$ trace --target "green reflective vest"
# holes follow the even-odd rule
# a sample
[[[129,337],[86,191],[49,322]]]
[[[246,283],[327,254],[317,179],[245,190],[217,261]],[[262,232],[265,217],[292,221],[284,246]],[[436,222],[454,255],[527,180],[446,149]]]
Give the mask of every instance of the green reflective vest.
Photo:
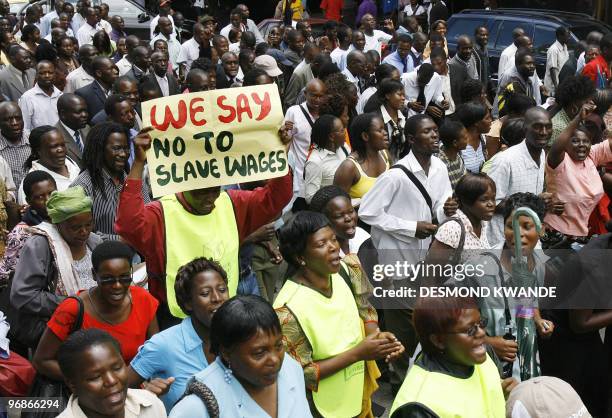
[[[175,317],[184,318],[185,314],[176,302],[174,284],[179,268],[196,258],[203,257],[211,258],[218,262],[226,271],[228,279],[228,289],[230,298],[236,294],[239,276],[239,236],[232,203],[229,196],[226,192],[222,192],[215,202],[215,208],[209,215],[196,215],[187,211],[177,199],[175,195],[164,196],[160,200],[164,212],[166,259],[165,267],[166,275],[166,291],[168,304],[170,311]]]
[[[393,403],[390,414],[391,418],[396,410],[409,403],[419,403],[429,408],[441,418],[505,418],[505,402],[498,370],[494,363],[488,356],[483,364],[475,365],[473,375],[466,379],[457,378],[449,375],[437,372],[430,372],[415,364],[409,371]]]
[[[288,279],[274,302],[275,309],[286,305],[295,316],[312,348],[313,361],[321,361],[335,356],[352,348],[361,342],[364,337],[363,326],[352,291],[339,274],[333,274],[331,280],[332,295],[329,299],[317,291]],[[315,406],[321,415],[326,418],[345,418],[357,416],[361,413],[365,372],[365,361],[359,361],[327,377],[320,380],[317,391],[312,393]]]

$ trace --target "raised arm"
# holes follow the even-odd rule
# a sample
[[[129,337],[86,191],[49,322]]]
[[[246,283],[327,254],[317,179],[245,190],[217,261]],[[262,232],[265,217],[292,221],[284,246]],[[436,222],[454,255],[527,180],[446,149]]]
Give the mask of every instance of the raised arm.
[[[557,139],[553,144],[547,156],[547,162],[550,167],[554,169],[560,165],[565,156],[566,150],[571,143],[572,137],[579,124],[586,119],[589,114],[595,109],[595,105],[591,102],[587,102],[582,107],[579,112],[565,129],[561,133]]]
[[[115,232],[146,257],[163,247],[163,242],[155,242],[158,235],[154,233],[161,224],[163,229],[163,217],[161,205],[154,203],[146,206],[142,194],[142,176],[146,160],[146,150],[151,146],[151,139],[148,133],[152,128],[145,128],[134,138],[135,152],[135,158],[123,189],[120,194],[115,223]]]

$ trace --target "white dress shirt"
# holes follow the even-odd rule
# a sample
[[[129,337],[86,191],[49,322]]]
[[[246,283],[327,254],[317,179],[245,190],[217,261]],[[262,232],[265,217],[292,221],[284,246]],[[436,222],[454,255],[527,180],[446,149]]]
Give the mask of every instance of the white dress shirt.
[[[435,73],[429,83],[425,86],[424,93],[426,101],[425,108],[432,102],[439,104],[444,100],[443,91],[443,79],[439,74]],[[419,89],[417,81],[417,70],[410,73],[406,73],[401,76],[401,81],[404,86],[406,101],[408,102],[412,102],[416,101],[419,95]],[[408,107],[408,117],[414,116],[418,113]],[[424,109],[421,113],[425,113]]]
[[[357,89],[357,93],[359,97],[361,93],[359,85],[359,78],[354,76],[349,70],[347,67],[346,69],[342,71],[342,73],[346,78],[349,82],[353,83]]]
[[[303,194],[308,204],[320,188],[333,184],[335,174],[338,167],[343,160],[339,156],[337,152],[327,150],[323,148],[315,147],[305,163],[304,170],[305,179],[304,180],[304,190]]]
[[[403,11],[406,17],[407,16],[418,16],[427,13],[426,9],[423,6],[419,5],[417,6],[416,10],[413,10],[411,6],[409,4],[404,7]]]
[[[229,52],[231,52],[237,55],[240,53],[240,42],[236,42],[234,43],[230,43],[229,46]]]
[[[496,204],[499,204],[502,200],[515,193],[520,192],[528,192],[538,195],[542,193],[544,188],[545,158],[545,154],[543,150],[541,151],[539,167],[533,159],[527,148],[525,139],[524,141],[496,155],[491,165],[487,174],[496,183]],[[492,247],[504,241],[503,226],[503,219],[501,215],[494,215],[491,221],[487,238]]]
[[[86,22],[78,29],[77,35],[77,39],[79,43],[79,46],[87,45],[88,44],[92,44],[92,39],[94,35],[97,31],[101,29],[99,26],[93,27]]]
[[[391,140],[393,131],[393,124],[392,119],[386,109],[384,105],[380,105],[380,111],[382,115],[383,122],[387,130],[389,140]],[[397,125],[401,132],[403,133],[405,125],[405,116],[401,111],[397,111]]]
[[[255,22],[251,19],[247,19],[247,30],[255,34],[256,40],[256,44],[260,43],[265,42]]]
[[[385,32],[380,30],[374,29],[373,31],[373,35],[369,36],[364,33],[365,38],[366,42],[364,48],[364,53],[370,50],[376,50],[381,56],[382,43],[386,43],[390,41],[393,37],[393,36]]]
[[[70,158],[66,157],[65,164],[68,170],[68,175],[67,177],[55,172],[40,164],[38,160],[32,162],[32,166],[28,173],[33,171],[40,170],[46,172],[52,176],[56,183],[57,191],[63,191],[69,188],[80,173],[80,169]],[[23,180],[18,191],[18,198],[17,200],[20,205],[26,204],[25,195],[23,188]]]
[[[54,126],[59,120],[57,106],[57,102],[59,98],[63,93],[54,86],[51,96],[48,96],[39,86],[37,82],[33,88],[25,92],[20,98],[18,104],[22,111],[24,123],[24,129],[30,130],[43,125],[49,125]]]
[[[397,260],[415,264],[424,258],[430,245],[431,238],[419,239],[415,237],[418,221],[432,222],[430,209],[420,191],[401,169],[389,169],[378,177],[374,185],[362,198],[359,211],[359,216],[363,221],[372,226],[371,235],[374,246],[378,250],[379,264],[395,264]],[[432,156],[428,174],[424,171],[411,150],[408,155],[399,160],[396,164],[404,166],[413,173],[425,188],[431,198],[433,211],[439,222],[443,221],[446,217],[443,210],[444,203],[453,193],[446,166],[438,157]]]
[[[581,74],[583,67],[584,69],[585,63],[585,52],[582,52],[578,58],[577,61],[577,67],[576,74]]]
[[[364,91],[359,97],[356,107],[357,114],[363,114],[365,106],[370,98],[377,92],[377,87],[373,86],[371,86],[364,90]]]
[[[119,71],[119,75],[122,76],[129,72],[130,71],[132,67],[132,63],[127,59],[127,55],[126,55],[117,62],[116,65]]]
[[[340,71],[342,71],[346,69],[346,59],[349,53],[349,50],[344,50],[339,47],[337,47],[331,52],[330,57],[334,63],[339,67]]]
[[[225,38],[229,40],[229,33],[233,27],[231,23],[221,29],[220,34],[221,35],[225,37]],[[240,31],[243,32],[247,31],[247,29],[245,25],[241,23],[240,27]]]
[[[167,77],[168,76],[160,77],[156,74],[154,74],[157,81],[160,87],[162,94],[165,98],[169,96],[169,87]]]
[[[181,44],[179,43],[174,34],[171,34],[170,38],[166,38],[161,32],[150,41],[150,45],[152,48],[155,42],[160,39],[166,41],[168,48],[169,59],[172,65],[174,70],[178,69],[178,60],[181,48]]]
[[[185,63],[185,73],[189,72],[193,61],[199,58],[200,50],[200,46],[197,41],[193,38],[192,38],[182,44],[180,50],[178,58],[178,65]]]
[[[52,11],[48,13],[41,18],[40,25],[40,36],[42,37],[46,37],[49,33],[50,35],[51,27],[51,21],[54,19],[59,17],[57,12],[53,9]]]
[[[556,92],[551,74],[551,69],[555,69],[557,73],[556,77],[557,83],[560,70],[569,58],[569,54],[567,46],[562,44],[557,40],[550,47],[547,52],[546,70],[545,74],[544,85],[550,92],[551,96]]]
[[[86,19],[78,13],[75,13],[73,17],[70,25],[74,33],[78,33],[78,31],[82,25],[86,22]]]
[[[499,60],[498,71],[498,79],[511,67],[515,65],[515,56],[518,49],[516,45],[513,43],[503,50]]]
[[[106,20],[102,19],[99,22],[99,27],[102,29],[110,36],[110,35],[112,31],[112,27],[110,23]]]
[[[292,167],[294,172],[293,179],[294,186],[293,188],[294,196],[301,194],[303,181],[303,175],[304,167],[311,142],[311,134],[312,128],[301,109],[300,106],[308,113],[313,124],[317,119],[308,111],[307,103],[291,106],[287,111],[285,115],[285,121],[293,122],[293,139],[290,146],[288,158]]]
[[[92,75],[89,75],[82,66],[75,70],[70,73],[66,78],[66,87],[64,87],[64,93],[73,93],[82,87],[84,87],[89,84],[93,83],[94,79]]]
[[[150,38],[153,38],[155,34],[155,29],[159,20],[160,16],[159,15],[155,17],[154,17],[151,22],[150,25]],[[171,22],[173,30],[173,33],[175,29],[173,17],[170,15],[167,16]]]
[[[448,72],[446,75],[438,74],[442,80],[442,91],[443,95],[446,99],[449,104],[449,109],[445,111],[445,115],[450,115],[454,113],[456,106],[452,97],[451,85],[450,80],[450,71],[452,71],[451,67],[448,67]]]

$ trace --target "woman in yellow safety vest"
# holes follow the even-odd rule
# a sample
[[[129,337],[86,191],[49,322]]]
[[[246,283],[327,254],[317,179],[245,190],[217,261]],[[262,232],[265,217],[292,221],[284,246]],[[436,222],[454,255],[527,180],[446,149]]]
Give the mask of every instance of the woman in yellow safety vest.
[[[372,360],[380,359],[393,360],[403,352],[404,348],[393,334],[379,331],[375,312],[365,297],[355,294],[355,289],[363,289],[363,285],[355,286],[347,273],[348,269],[342,265],[339,252],[340,248],[333,229],[324,214],[307,211],[298,213],[280,232],[280,251],[294,271],[281,290],[274,303],[283,331],[283,337],[288,353],[303,366],[311,413],[316,417],[347,418],[348,417],[372,417],[370,396],[380,374]]]
[[[486,319],[481,317],[475,300],[471,298],[443,297],[418,298],[413,315],[414,324],[423,351],[418,356],[413,366],[409,371],[393,403],[390,418],[423,417],[474,417],[503,418],[505,414],[505,398],[517,383],[513,378],[501,380],[497,367],[486,351],[485,334]]]

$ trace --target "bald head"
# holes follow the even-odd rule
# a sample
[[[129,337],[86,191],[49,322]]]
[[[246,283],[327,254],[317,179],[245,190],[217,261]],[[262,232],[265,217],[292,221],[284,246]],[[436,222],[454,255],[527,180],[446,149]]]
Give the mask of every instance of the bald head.
[[[591,31],[587,36],[586,40],[587,44],[591,44],[598,45],[603,37],[602,33],[598,31]]]
[[[461,35],[457,40],[457,55],[464,61],[468,61],[472,55],[473,51],[473,43],[470,37],[466,35]]]
[[[518,38],[525,35],[525,32],[522,28],[518,27],[512,31],[513,40],[514,38],[515,42]]]
[[[532,107],[525,112],[526,143],[529,150],[538,153],[542,151],[552,136],[552,122],[549,114],[545,109],[538,107]]]
[[[354,50],[348,54],[347,59],[347,69],[355,76],[361,76],[365,75],[365,72],[367,63],[367,59],[366,55],[362,52],[357,50]]]
[[[526,48],[531,49],[533,45],[530,37],[526,36],[522,36],[517,39],[516,44],[518,48]]]
[[[310,111],[316,114],[318,114],[320,108],[324,100],[326,92],[326,87],[324,83],[320,80],[315,78],[308,82],[306,86],[305,93],[307,106]]]
[[[57,106],[59,118],[65,125],[74,130],[78,130],[83,128],[86,126],[89,116],[85,99],[75,94],[67,93],[60,96],[57,103]]]

